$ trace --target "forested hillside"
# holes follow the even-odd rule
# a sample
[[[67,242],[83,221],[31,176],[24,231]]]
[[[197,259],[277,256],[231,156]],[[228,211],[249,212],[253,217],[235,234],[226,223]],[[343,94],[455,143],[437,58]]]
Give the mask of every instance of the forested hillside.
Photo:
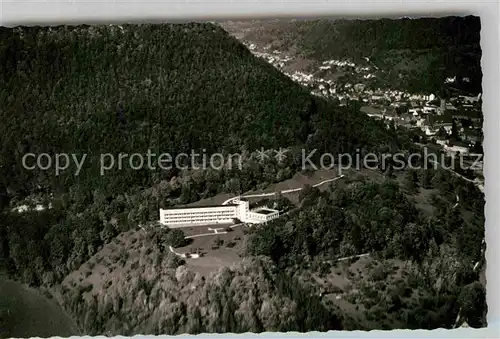
[[[333,273],[340,265],[334,259],[366,253],[381,263],[374,269],[368,267],[360,272],[361,278],[354,279],[356,283],[347,299],[365,311],[354,312],[363,314],[366,320],[356,322],[352,328],[381,329],[408,328],[417,329],[454,328],[458,315],[472,327],[486,326],[486,308],[485,289],[479,282],[479,271],[476,266],[484,262],[484,196],[474,185],[454,176],[450,177],[444,170],[420,170],[408,173],[402,182],[389,177],[379,183],[363,180],[355,180],[341,184],[334,183],[329,191],[320,192],[317,188],[310,187],[301,193],[301,210],[263,227],[253,229],[247,243],[247,256],[269,256],[282,270],[287,270],[295,276],[305,276],[304,281],[318,288],[318,280],[335,281]],[[425,191],[433,192],[430,198],[434,207],[432,212],[424,212],[414,201]],[[340,291],[325,284],[323,293],[336,295]],[[456,197],[467,202],[457,208]],[[404,263],[398,267],[393,265],[390,261]],[[319,278],[311,279],[311,274]]]
[[[356,20],[280,20],[265,22],[253,26],[244,32],[243,40],[267,43],[280,50],[293,50],[303,57],[314,60],[324,60],[348,58],[357,62],[364,62],[366,57],[370,59],[370,64],[378,67],[382,72],[377,73],[382,87],[401,88],[414,92],[440,93],[443,89],[443,84],[446,78],[456,76],[459,80],[463,77],[469,78],[470,83],[458,84],[466,90],[477,93],[481,91],[482,73],[480,63],[481,58],[480,37],[480,18],[471,16],[461,17],[404,19]]]
[[[342,329],[342,315],[330,304],[328,308],[313,292],[303,287],[293,278],[282,272],[267,258],[248,258],[233,267],[225,267],[207,277],[191,271],[179,258],[164,248],[163,243],[156,241],[156,233],[145,235],[141,232],[128,232],[118,237],[84,265],[83,269],[68,276],[62,284],[63,294],[63,305],[74,315],[83,332],[89,334],[105,333],[127,335],[141,334],[224,333],[275,331],[297,331]],[[120,249],[117,260],[109,251],[112,247]],[[131,238],[135,240],[127,250],[123,245]],[[157,235],[161,236],[163,231],[158,229]]]
[[[151,171],[111,171],[104,177],[97,175],[98,153],[145,153],[149,149],[156,154],[167,152],[171,154],[206,149],[208,153],[284,147],[305,144],[310,136],[310,147],[324,146],[323,137],[328,133],[336,143],[329,143],[332,152],[349,151],[359,147],[370,147],[391,141],[380,125],[355,112],[347,112],[328,106],[263,61],[253,57],[246,48],[219,27],[209,24],[176,25],[110,26],[1,29],[0,49],[1,71],[0,80],[3,84],[0,94],[1,144],[0,162],[1,180],[11,196],[21,196],[37,191],[88,191],[98,187],[106,194],[115,194],[135,186],[148,187],[166,175]],[[70,170],[56,178],[50,171],[27,171],[22,168],[22,156],[28,152],[53,154],[64,152],[77,155],[88,154],[84,168],[76,179]]]
[[[0,28],[0,177],[0,269],[19,281],[35,286],[54,287],[122,232],[135,228],[142,223],[158,220],[158,207],[187,203],[222,192],[241,192],[291,177],[301,164],[297,156],[289,157],[282,165],[273,160],[263,164],[247,156],[259,148],[293,147],[300,156],[300,148],[327,150],[333,153],[352,152],[356,149],[386,149],[398,147],[393,131],[388,131],[382,123],[370,120],[354,106],[339,108],[313,96],[269,65],[253,56],[247,49],[218,26],[209,24],[46,27]],[[181,170],[133,170],[126,166],[121,170],[111,170],[104,175],[99,174],[99,156],[103,153],[146,153],[149,148],[154,154],[198,151],[215,152],[241,152],[248,157],[243,168],[201,171]],[[81,159],[88,154],[78,177],[74,167],[57,175],[53,170],[27,170],[22,167],[22,157],[28,153],[67,153]],[[278,327],[278,320],[261,329],[314,329],[318,319],[298,326]],[[15,206],[41,204],[46,210],[20,213],[10,211]],[[165,325],[161,331],[176,332],[175,328]],[[298,300],[307,294],[293,293],[293,299]],[[153,329],[140,325],[136,331]],[[97,332],[105,327],[86,328]],[[335,322],[324,329],[341,326]],[[207,330],[218,329],[213,325],[207,325]],[[70,310],[77,317],[80,310]]]

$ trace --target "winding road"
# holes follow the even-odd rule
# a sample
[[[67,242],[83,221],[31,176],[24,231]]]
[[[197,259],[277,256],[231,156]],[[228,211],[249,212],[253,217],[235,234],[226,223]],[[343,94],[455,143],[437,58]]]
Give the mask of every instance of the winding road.
[[[250,194],[240,195],[242,196],[233,197],[223,202],[222,205],[226,205],[231,203],[235,200],[242,198],[257,198],[264,197],[273,196],[277,194],[277,192],[269,192],[271,193]],[[318,187],[326,183],[332,182],[340,179],[344,177],[345,175],[343,174],[339,176],[334,178],[324,180],[320,182],[313,185],[312,187]],[[297,192],[302,190],[305,187],[298,187],[300,188],[296,188],[284,190],[281,191],[280,194],[285,194]]]
[[[467,181],[473,183],[483,194],[484,192],[484,187],[481,181],[476,178],[477,179],[470,179],[457,172],[445,167],[441,166],[441,164],[440,163],[433,160],[429,159],[430,162],[434,164],[438,164],[439,165],[446,170],[453,173],[458,176]]]
[[[473,180],[468,178],[457,172],[452,170],[452,169],[444,167],[438,162],[431,159],[428,159],[431,163],[436,164],[443,168],[467,181],[473,183],[483,194],[484,192],[484,182],[483,182],[478,179],[477,178]],[[419,143],[414,143],[418,146],[422,148],[427,147],[426,145]]]

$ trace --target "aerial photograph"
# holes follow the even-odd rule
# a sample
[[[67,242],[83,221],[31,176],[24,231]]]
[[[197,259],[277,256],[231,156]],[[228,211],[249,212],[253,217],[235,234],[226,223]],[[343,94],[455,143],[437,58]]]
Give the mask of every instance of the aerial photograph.
[[[337,18],[290,18],[178,23],[0,27],[0,338],[100,335],[111,336],[281,332],[478,328],[487,327],[483,145],[481,21],[477,16],[448,16],[436,18],[341,19]]]

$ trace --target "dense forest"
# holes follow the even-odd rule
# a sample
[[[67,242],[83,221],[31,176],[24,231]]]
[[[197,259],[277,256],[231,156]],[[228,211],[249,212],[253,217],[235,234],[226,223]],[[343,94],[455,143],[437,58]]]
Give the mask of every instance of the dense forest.
[[[319,61],[345,58],[364,63],[366,58],[370,58],[370,64],[378,67],[383,72],[377,72],[380,87],[405,89],[411,92],[442,93],[446,89],[443,85],[446,78],[457,76],[458,83],[454,85],[476,94],[481,92],[482,73],[481,66],[480,29],[481,25],[479,17],[467,16],[466,17],[382,19],[376,20],[297,20],[291,21],[281,20],[267,24],[257,25],[255,29],[245,32],[245,38],[251,41],[267,41],[279,49],[295,49],[304,57]],[[469,78],[469,82],[460,82],[463,77]]]
[[[301,145],[328,150],[333,153],[353,151],[357,147],[368,148],[390,143],[392,139],[379,123],[370,121],[361,113],[332,107],[309,93],[263,61],[255,58],[243,46],[217,26],[205,24],[170,25],[118,26],[109,26],[2,29],[0,50],[2,90],[0,96],[1,139],[2,145],[0,156],[2,184],[12,198],[40,192],[65,193],[82,190],[81,196],[98,188],[106,195],[116,195],[134,187],[148,187],[173,174],[162,171],[111,171],[105,176],[97,176],[98,154],[144,153],[149,149],[156,154],[167,152],[173,155],[191,150],[211,152],[240,152],[245,149],[251,152],[255,149]],[[57,177],[48,171],[22,169],[22,155],[29,153],[63,153],[76,154],[79,159],[87,153],[86,164],[76,178],[70,170]],[[336,136],[329,141],[323,142],[326,135]]]
[[[0,245],[0,270],[17,280],[30,285],[59,291],[60,283],[119,236],[145,222],[158,220],[158,207],[184,204],[225,192],[236,194],[288,179],[301,168],[300,150],[338,153],[414,151],[411,136],[365,116],[354,102],[343,108],[312,95],[265,62],[256,58],[240,43],[215,24],[194,24],[0,28]],[[313,189],[307,189],[301,199],[302,211],[286,221],[279,220],[273,229],[264,228],[249,236],[248,259],[239,267],[219,272],[211,282],[184,272],[184,267],[162,251],[167,244],[175,245],[178,234],[170,233],[145,258],[159,257],[144,275],[146,280],[109,277],[115,294],[86,299],[87,285],[62,290],[61,304],[77,319],[82,330],[88,334],[191,333],[226,331],[300,331],[350,328],[348,319],[306,287],[295,282],[298,278],[288,271],[294,261],[300,265],[314,257],[323,260],[364,251],[376,252],[383,258],[399,258],[423,265],[429,257],[426,251],[450,248],[463,253],[464,261],[479,260],[481,248],[467,238],[481,239],[484,225],[480,194],[471,209],[474,218],[457,216],[449,225],[448,216],[454,213],[448,206],[456,194],[478,194],[440,173],[432,185],[446,185],[446,195],[435,199],[444,206],[433,219],[422,217],[393,181],[381,186],[368,183],[321,195]],[[104,153],[146,153],[149,148],[154,154],[199,151],[244,154],[243,167],[218,170],[149,170],[115,169],[99,175],[99,156]],[[33,153],[88,155],[78,176],[71,168],[59,175],[49,170],[27,170],[21,165],[24,154]],[[259,148],[290,148],[291,156],[282,161],[258,162],[252,154]],[[478,295],[485,292],[471,285],[474,275],[457,282],[457,288],[444,295],[452,299],[470,298],[462,292],[467,286]],[[44,205],[44,211],[12,212],[15,205]],[[427,326],[450,326],[450,319],[441,314]],[[146,306],[136,300],[146,292],[149,302]],[[416,234],[430,240],[416,243],[410,240]],[[479,310],[479,305],[463,309],[471,314]],[[421,246],[422,257],[415,257],[415,246]],[[447,317],[457,313],[455,300]],[[403,325],[414,327],[421,323],[403,321]],[[139,317],[128,318],[140,306]],[[302,257],[298,249],[306,249],[307,258]],[[434,242],[439,249],[426,248]],[[483,317],[470,324],[482,324]],[[272,250],[278,245],[280,255]]]
[[[402,184],[389,177],[380,183],[363,180],[355,180],[342,187],[334,183],[328,191],[321,192],[316,188],[309,187],[300,193],[301,207],[300,211],[275,221],[265,227],[252,229],[246,250],[249,256],[267,256],[282,269],[289,270],[298,276],[307,271],[320,272],[329,272],[334,259],[368,252],[382,261],[393,258],[406,262],[412,269],[408,277],[398,282],[399,286],[391,286],[387,282],[380,284],[378,293],[366,291],[358,302],[369,303],[372,298],[372,305],[377,305],[377,312],[386,313],[385,319],[377,318],[377,323],[373,329],[404,328],[423,328],[454,327],[458,313],[467,319],[469,325],[476,327],[485,326],[486,301],[484,288],[478,283],[479,273],[474,268],[475,262],[483,262],[484,257],[482,241],[484,237],[484,199],[482,193],[472,184],[462,179],[448,176],[445,170],[423,170],[406,173]],[[414,197],[421,190],[435,189],[431,199],[435,210],[430,214],[416,208]],[[410,295],[401,294],[400,286],[404,288],[410,286],[417,298],[413,301]],[[459,208],[455,207],[456,196],[467,203]],[[367,312],[376,312],[375,307]],[[389,301],[383,300],[389,294]]]

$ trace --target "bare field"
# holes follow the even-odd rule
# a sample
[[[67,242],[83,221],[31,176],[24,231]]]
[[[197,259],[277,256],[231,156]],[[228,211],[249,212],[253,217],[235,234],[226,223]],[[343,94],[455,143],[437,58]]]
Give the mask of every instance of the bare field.
[[[209,255],[202,257],[194,259],[186,259],[186,264],[188,268],[194,272],[198,273],[203,276],[208,277],[212,273],[223,267],[230,267],[240,262],[241,258],[238,254],[234,249],[225,248],[221,248],[213,251]]]
[[[215,235],[214,229],[220,229],[220,231],[224,231],[225,230],[231,226],[230,224],[224,225],[218,224],[220,225],[211,225],[195,226],[187,228],[187,227],[183,228],[179,228],[179,230],[183,231],[186,237],[187,236],[195,236],[203,234],[214,233]]]
[[[233,229],[233,231],[223,234],[215,234],[208,236],[204,236],[191,239],[193,241],[186,246],[175,249],[177,253],[192,253],[198,250],[203,254],[200,258],[190,258],[186,259],[186,263],[189,268],[195,272],[200,274],[206,276],[222,267],[229,267],[241,261],[239,254],[242,244],[242,240],[244,236],[243,231],[243,226],[238,226]],[[219,246],[217,248],[213,247],[216,238],[224,242]]]

